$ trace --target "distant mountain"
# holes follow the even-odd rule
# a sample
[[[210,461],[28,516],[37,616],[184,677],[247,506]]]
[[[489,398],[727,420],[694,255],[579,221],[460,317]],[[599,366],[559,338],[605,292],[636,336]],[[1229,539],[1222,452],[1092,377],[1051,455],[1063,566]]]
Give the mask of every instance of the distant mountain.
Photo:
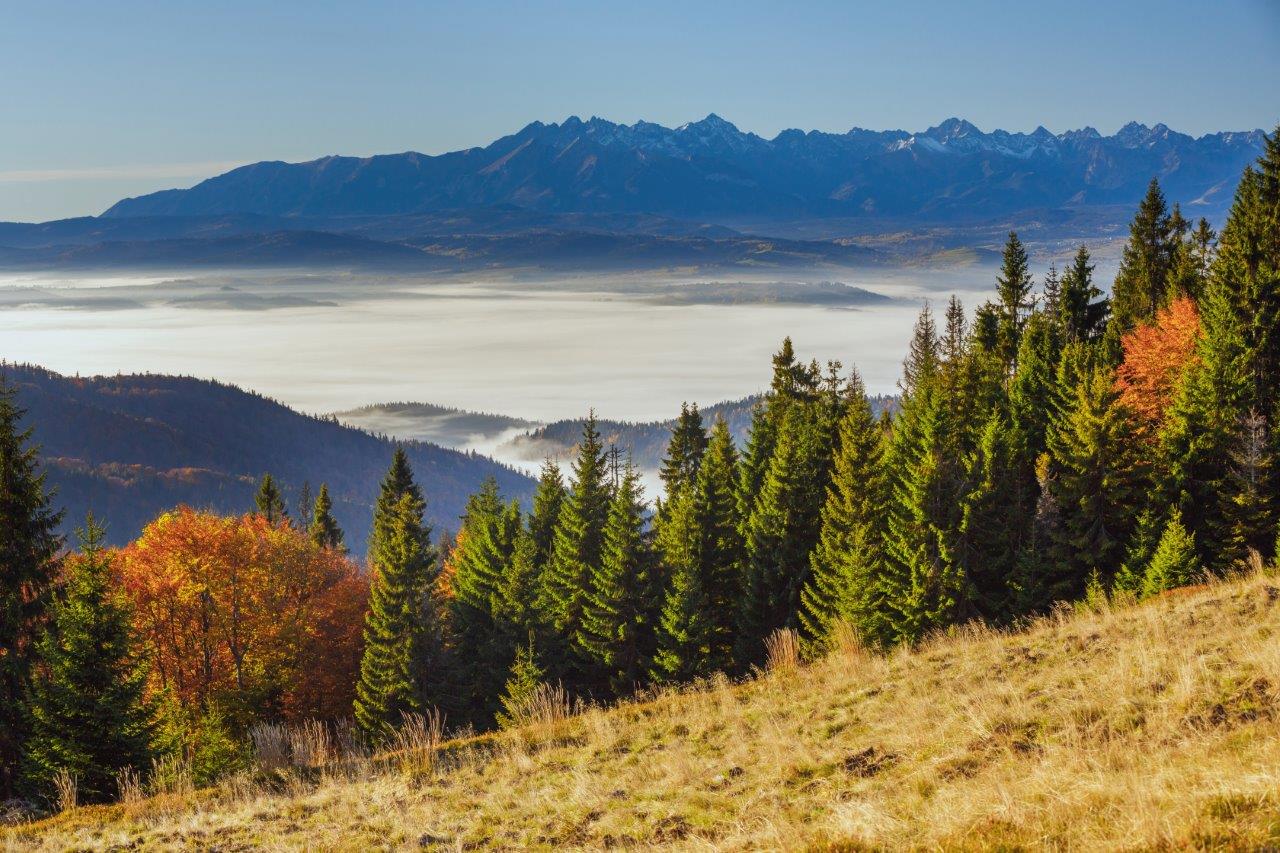
[[[380,480],[390,462],[394,443],[328,419],[303,415],[265,397],[223,384],[183,377],[148,375],[72,378],[31,366],[5,365],[1,368],[19,388],[18,400],[28,411],[25,423],[32,426],[51,485],[57,489],[56,503],[68,509],[64,529],[70,532],[91,511],[108,524],[108,539],[117,544],[130,540],[157,514],[180,503],[231,513],[250,510],[258,478],[267,471],[282,482],[292,515],[299,516],[295,501],[304,482],[314,490],[327,481],[335,502],[334,512],[354,553],[362,555]],[[488,458],[421,442],[404,442],[415,474],[427,499],[427,515],[437,530],[456,531],[467,498],[489,475],[497,478],[504,493],[523,500],[531,497],[532,480]]]
[[[332,156],[305,163],[263,162],[238,168],[185,190],[174,189],[120,201],[105,212],[104,218],[245,215],[296,217],[420,215],[435,211],[509,205],[545,213],[642,213],[720,223],[742,219],[865,216],[907,217],[938,222],[987,218],[1027,209],[1136,203],[1151,176],[1160,177],[1169,196],[1219,211],[1228,201],[1241,170],[1261,152],[1263,131],[1225,132],[1194,138],[1158,125],[1129,124],[1110,137],[1089,128],[1054,134],[1041,127],[1031,133],[985,132],[955,117],[923,132],[852,130],[842,134],[787,129],[772,139],[746,133],[715,115],[672,129],[645,121],[626,126],[597,118],[531,125],[488,146],[432,156],[411,152],[362,158]]]
[[[613,445],[629,456],[638,467],[649,472],[657,471],[665,454],[675,422],[674,418],[668,420],[645,422],[633,422],[602,419],[596,425],[606,446]],[[551,457],[566,461],[573,458],[582,434],[582,419],[568,419],[551,423],[512,438],[499,450],[510,457],[533,461]],[[743,399],[712,404],[700,410],[708,429],[719,417],[724,419],[737,445],[742,448],[746,444],[755,407],[763,398],[758,394]],[[870,398],[873,411],[878,415],[885,410],[893,411],[897,405],[897,397],[876,395]]]
[[[425,441],[457,449],[469,448],[474,445],[491,443],[510,432],[536,428],[540,424],[520,418],[497,414],[481,413],[427,403],[409,402],[394,402],[367,406],[333,413],[339,421],[376,434],[384,434],[394,438]]]
[[[757,269],[862,265],[876,259],[876,252],[862,246],[825,241],[792,240],[741,236],[670,236],[629,231],[617,233],[596,230],[526,230],[513,233],[444,235],[425,232],[399,239],[374,239],[354,234],[307,230],[286,230],[216,236],[118,240],[75,242],[47,245],[0,246],[0,268],[19,269],[161,268],[257,268],[315,266],[407,272],[454,272],[495,268],[523,268],[557,270],[637,270],[675,267]],[[371,233],[397,230],[398,223],[364,222],[356,229]],[[33,232],[10,226],[8,232],[29,243]],[[340,222],[328,227],[351,227]]]

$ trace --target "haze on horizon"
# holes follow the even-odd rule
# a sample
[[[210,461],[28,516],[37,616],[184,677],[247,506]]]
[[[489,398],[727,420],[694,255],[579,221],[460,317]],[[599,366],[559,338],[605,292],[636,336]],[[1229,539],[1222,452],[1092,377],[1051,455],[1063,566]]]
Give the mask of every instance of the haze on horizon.
[[[431,154],[484,144],[533,120],[560,121],[571,114],[676,125],[714,112],[764,137],[792,127],[842,132],[852,127],[922,130],[953,114],[990,129],[1061,131],[1090,125],[1109,134],[1131,119],[1194,134],[1272,126],[1280,112],[1280,88],[1232,85],[1237,79],[1280,79],[1280,6],[1268,0],[1233,0],[1219,4],[1058,2],[1016,8],[990,0],[965,7],[930,2],[890,10],[878,4],[807,3],[799,14],[764,3],[650,4],[632,10],[575,1],[546,7],[508,3],[459,7],[280,3],[266,10],[240,1],[206,9],[133,0],[106,8],[56,1],[12,11],[0,37],[0,77],[19,84],[5,87],[0,104],[10,132],[0,135],[0,220],[35,221],[99,213],[119,198],[193,183],[237,165],[266,159],[305,160],[333,153],[364,155],[412,150]]]

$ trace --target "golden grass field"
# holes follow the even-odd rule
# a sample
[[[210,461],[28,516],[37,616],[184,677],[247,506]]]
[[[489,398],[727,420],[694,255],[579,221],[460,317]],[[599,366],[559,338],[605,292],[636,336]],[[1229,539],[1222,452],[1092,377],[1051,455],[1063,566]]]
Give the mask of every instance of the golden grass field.
[[[1140,605],[1061,613],[1013,634],[973,626],[887,657],[869,655],[850,642],[810,665],[782,665],[746,683],[716,682],[492,735],[449,741],[410,753],[243,775],[213,790],[170,794],[114,806],[77,808],[46,820],[0,831],[0,845],[13,850],[122,849],[574,849],[670,847],[684,849],[1255,849],[1280,846],[1280,579],[1258,573],[1177,592]]]

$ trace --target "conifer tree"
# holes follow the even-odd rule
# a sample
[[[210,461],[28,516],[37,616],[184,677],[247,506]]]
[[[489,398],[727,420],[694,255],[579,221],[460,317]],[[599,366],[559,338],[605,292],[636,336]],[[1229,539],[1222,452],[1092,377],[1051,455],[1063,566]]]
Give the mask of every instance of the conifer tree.
[[[601,443],[595,416],[593,411],[584,423],[582,440],[578,444],[578,455],[573,467],[572,490],[564,501],[556,526],[552,555],[547,569],[545,591],[554,626],[563,634],[571,637],[578,630],[590,578],[600,562],[604,528],[610,505],[610,489],[604,448]]]
[[[1035,304],[1031,296],[1032,281],[1027,253],[1016,232],[1011,231],[1004,249],[1001,270],[997,278],[997,292],[1000,312],[999,349],[1001,359],[1009,372],[1016,370],[1018,350],[1026,318]]]
[[[1060,307],[1059,314],[1063,340],[1067,343],[1089,342],[1098,339],[1104,333],[1111,308],[1109,299],[1103,298],[1102,292],[1093,282],[1093,265],[1087,247],[1081,244],[1072,263],[1063,274],[1059,301]]]
[[[495,595],[495,617],[505,637],[505,646],[513,647],[532,638],[542,647],[550,645],[550,627],[538,603],[540,580],[536,540],[527,529],[521,529],[516,535],[510,559],[504,568]]]
[[[695,480],[702,457],[707,447],[708,437],[697,405],[690,406],[686,403],[681,406],[681,413],[672,431],[666,454],[662,462],[659,475],[668,498]]]
[[[1276,134],[1269,136],[1256,168],[1246,168],[1221,235],[1201,305],[1202,332],[1197,344],[1197,360],[1189,367],[1170,408],[1161,437],[1161,453],[1167,469],[1168,498],[1182,513],[1183,523],[1193,535],[1202,563],[1216,572],[1225,569],[1252,548],[1269,557],[1274,544],[1269,533],[1277,525],[1275,499],[1280,492],[1275,465],[1266,465],[1266,481],[1258,493],[1269,500],[1255,501],[1248,496],[1248,478],[1230,473],[1240,469],[1238,454],[1251,413],[1260,413],[1266,421],[1263,431],[1270,436],[1267,456],[1275,454],[1276,419],[1280,404],[1280,239],[1276,235],[1280,193],[1280,127]]]
[[[1062,402],[1058,381],[1059,363],[1064,343],[1060,335],[1060,328],[1053,323],[1047,314],[1036,313],[1028,320],[1019,353],[1019,370],[1010,383],[1008,402],[1011,425],[1021,433],[1026,445],[1022,461],[1025,476],[1031,477],[1036,458],[1046,450],[1046,435],[1051,418]]]
[[[78,777],[78,795],[81,803],[109,802],[117,795],[116,773],[127,767],[140,773],[149,768],[154,753],[157,729],[156,709],[144,696],[148,671],[132,632],[129,608],[121,594],[111,588],[111,555],[102,547],[103,529],[90,515],[80,535],[81,554],[69,560],[69,572],[52,605],[49,623],[37,647],[41,664],[32,686],[30,707],[32,735],[27,747],[28,772],[41,788],[49,792],[56,773],[69,772]]]
[[[330,549],[345,553],[344,535],[332,513],[332,502],[326,484],[322,483],[312,510],[312,517],[308,527],[309,538],[317,547]]]
[[[883,641],[886,632],[880,623],[881,609],[879,598],[886,497],[882,466],[883,433],[871,410],[860,375],[855,370],[851,382],[851,400],[841,424],[831,483],[822,509],[819,539],[810,557],[810,573],[801,594],[801,625],[810,640],[826,640],[838,619],[851,624],[869,641]]]
[[[770,387],[763,401],[755,407],[747,444],[741,463],[738,499],[740,521],[745,526],[759,498],[778,441],[780,425],[787,411],[792,405],[805,399],[814,387],[814,375],[796,360],[791,339],[787,336],[772,360],[773,371]]]
[[[887,460],[891,494],[885,541],[884,615],[889,642],[916,642],[931,630],[974,615],[970,585],[957,558],[957,538],[963,510],[964,461],[950,451],[956,425],[937,377],[917,385],[903,403],[894,430]]]
[[[763,658],[765,639],[778,628],[796,628],[799,624],[800,593],[808,576],[810,555],[819,537],[821,507],[824,501],[829,458],[824,452],[827,442],[813,404],[790,406],[779,428],[778,442],[752,514],[745,525],[744,588],[735,654],[736,661],[742,668]]]
[[[270,473],[266,473],[261,480],[255,498],[255,504],[258,514],[264,517],[268,523],[274,526],[279,524],[288,518],[288,512],[282,495]]]
[[[610,505],[599,563],[593,567],[580,625],[575,640],[589,666],[614,695],[626,695],[636,688],[646,673],[653,653],[654,623],[656,612],[656,588],[655,565],[650,542],[645,530],[645,509],[638,474],[628,462]]]
[[[1197,582],[1203,574],[1203,568],[1196,553],[1194,538],[1182,524],[1180,512],[1174,511],[1169,520],[1145,575],[1142,592],[1146,596],[1151,596],[1167,590]]]
[[[555,540],[555,530],[567,493],[559,467],[551,458],[544,461],[534,494],[528,524],[528,529],[534,544],[533,567],[539,577],[551,558]]]
[[[736,489],[737,456],[727,424],[717,418],[695,484],[681,490],[669,507],[669,518],[659,535],[658,544],[665,576],[669,578],[658,626],[658,650],[655,660],[655,674],[659,679],[680,682],[728,669],[732,662],[736,609],[740,598],[742,545],[737,516]]]
[[[1044,565],[1035,581],[1038,590],[1027,604],[1033,609],[1042,609],[1055,601],[1079,597],[1091,572],[1095,570],[1108,579],[1120,565],[1127,541],[1134,528],[1142,498],[1143,470],[1140,463],[1132,418],[1118,399],[1112,370],[1099,367],[1079,383],[1066,415],[1048,437],[1052,477],[1049,485],[1062,517],[1059,546],[1062,560],[1056,565]]]
[[[518,646],[500,701],[501,709],[495,717],[500,728],[505,729],[521,725],[527,720],[531,709],[530,705],[543,685],[546,674],[538,665],[534,646],[531,641],[527,646]]]
[[[22,429],[19,423],[26,412],[16,404],[16,390],[0,372],[0,651],[0,747],[0,798],[13,797],[18,780],[18,768],[29,726],[24,710],[37,641],[59,565],[58,555],[63,543],[57,532],[63,513],[52,509],[43,473],[38,472],[37,447],[30,444],[31,428]]]
[[[420,712],[425,706],[427,673],[421,667],[432,626],[430,588],[434,576],[435,558],[429,543],[430,530],[423,523],[424,502],[402,449],[396,448],[391,467],[383,481],[375,511],[370,543],[369,563],[371,571],[370,600],[364,632],[365,644],[354,706],[357,728],[369,742],[380,743],[407,712]]]
[[[499,620],[500,598],[505,574],[513,559],[516,538],[522,528],[518,503],[503,504],[495,478],[485,479],[480,491],[469,499],[455,549],[450,561],[454,568],[452,583],[453,596],[449,603],[450,628],[461,681],[461,711],[471,722],[489,723],[502,681],[502,674],[515,649],[510,644],[510,632],[504,630]]]
[[[937,373],[940,364],[939,341],[930,306],[925,302],[914,326],[912,338],[908,346],[908,352],[904,361],[903,374],[899,387],[904,398],[912,395],[919,388],[929,383]]]
[[[1112,317],[1110,328],[1112,339],[1118,343],[1119,337],[1133,328],[1138,322],[1152,319],[1165,300],[1173,254],[1171,219],[1158,180],[1153,178],[1130,227],[1130,233],[1112,291]]]
[[[304,525],[313,513],[315,501],[309,480],[304,480],[299,492],[296,506],[297,516]]]

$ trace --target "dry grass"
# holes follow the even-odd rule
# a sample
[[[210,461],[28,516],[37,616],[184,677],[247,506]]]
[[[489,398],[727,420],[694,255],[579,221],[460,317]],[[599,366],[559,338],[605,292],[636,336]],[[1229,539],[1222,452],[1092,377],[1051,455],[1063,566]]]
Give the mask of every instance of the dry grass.
[[[429,772],[402,754],[289,770],[291,784],[240,779],[217,789],[157,798],[129,807],[84,807],[0,834],[0,847],[43,850],[99,849],[132,844],[143,849],[390,849],[674,847],[693,849],[863,848],[1254,849],[1280,846],[1280,580],[1259,574],[1179,592],[1139,606],[1115,607],[1100,601],[1078,614],[1064,611],[1013,634],[971,626],[884,658],[868,654],[852,635],[838,637],[826,659],[793,667],[785,651],[774,671],[741,685],[718,678],[684,691],[663,691],[643,701],[535,723],[507,732],[439,743],[428,720],[407,737],[406,750],[430,753]]]

